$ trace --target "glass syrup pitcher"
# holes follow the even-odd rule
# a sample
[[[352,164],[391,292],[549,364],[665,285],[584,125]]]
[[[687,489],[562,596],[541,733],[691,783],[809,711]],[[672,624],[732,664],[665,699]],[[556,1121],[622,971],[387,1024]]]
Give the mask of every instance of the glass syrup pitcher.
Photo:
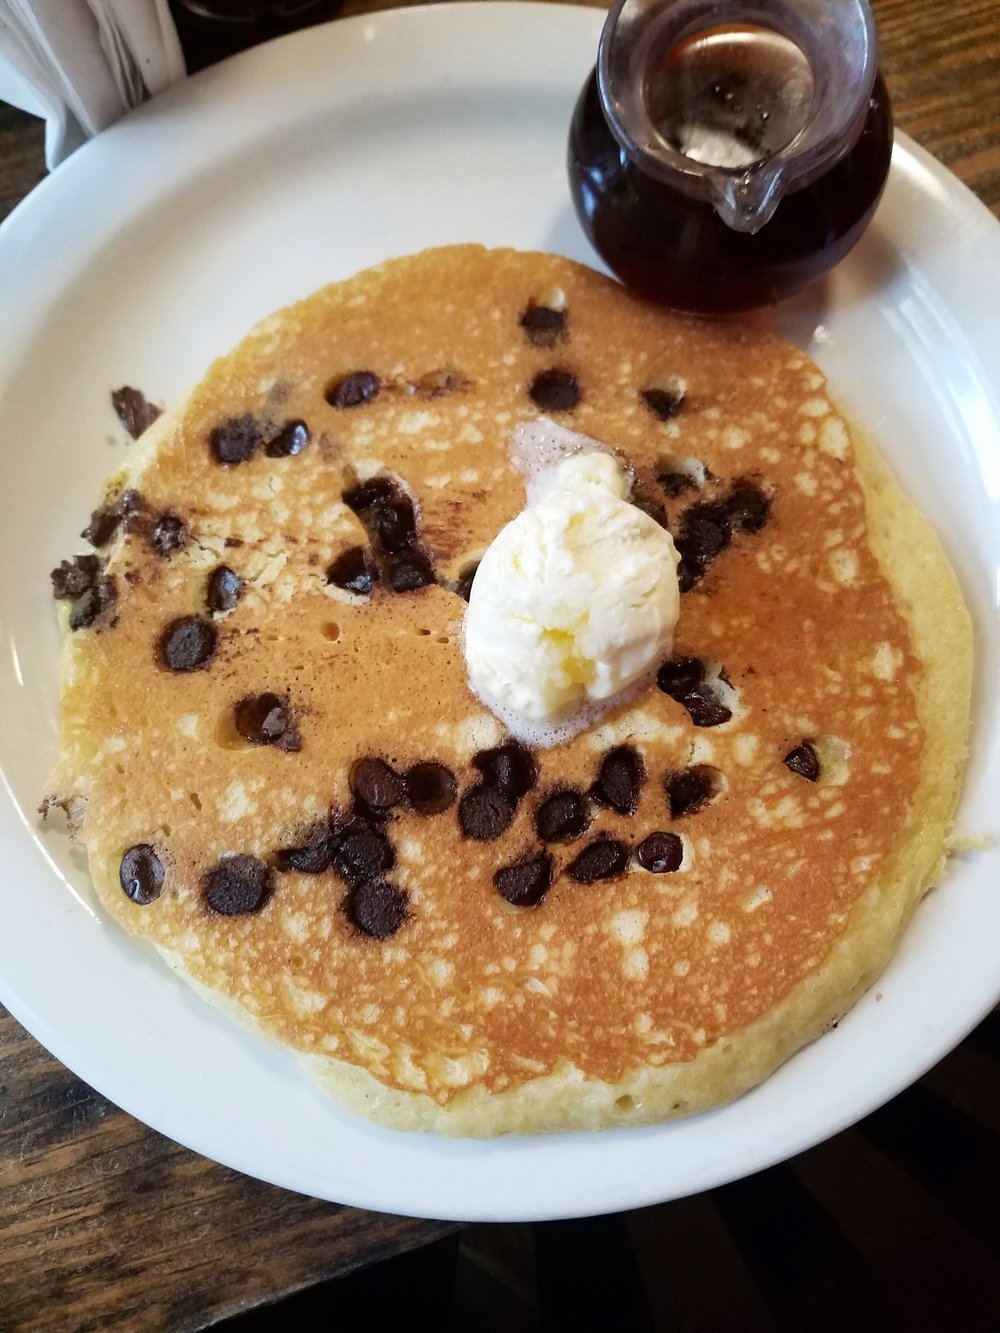
[[[722,314],[771,303],[805,288],[845,256],[860,237],[875,211],[888,171],[893,140],[889,98],[878,70],[874,22],[866,0],[615,0],[602,33],[596,69],[582,91],[571,125],[568,160],[572,196],[583,228],[603,260],[628,285],[643,295],[690,312]]]

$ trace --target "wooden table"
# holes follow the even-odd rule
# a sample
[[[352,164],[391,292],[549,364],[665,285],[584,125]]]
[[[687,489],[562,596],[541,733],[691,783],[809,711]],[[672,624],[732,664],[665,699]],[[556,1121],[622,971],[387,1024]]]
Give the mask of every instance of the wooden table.
[[[450,1229],[444,1224],[377,1215],[314,1200],[259,1183],[194,1155],[127,1116],[53,1060],[13,1019],[0,1010],[0,1329],[202,1329],[229,1315],[274,1301],[311,1284],[439,1238]],[[1000,217],[1000,4],[995,0],[874,0],[882,42],[882,64],[893,99],[897,124],[943,161]],[[41,124],[0,105],[0,218],[44,176]],[[344,15],[387,8],[377,0],[348,0]],[[842,1137],[817,1154],[835,1157]]]

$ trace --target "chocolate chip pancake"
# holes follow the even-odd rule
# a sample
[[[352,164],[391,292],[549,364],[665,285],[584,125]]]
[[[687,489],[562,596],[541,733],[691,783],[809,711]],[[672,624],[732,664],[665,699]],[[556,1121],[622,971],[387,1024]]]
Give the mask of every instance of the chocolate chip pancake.
[[[62,805],[85,846],[102,908],[229,1014],[290,1046],[346,1106],[392,1126],[478,1136],[650,1122],[701,1110],[739,1095],[844,1012],[886,964],[907,917],[941,868],[965,754],[971,656],[969,621],[939,543],[874,454],[831,403],[822,374],[801,352],[756,329],[691,321],[638,302],[615,283],[560,258],[463,246],[398,259],[322,291],[263,322],[179,405],[148,427],[84,533],[95,548],[52,574],[66,624],[62,666],[62,753],[47,806]],[[650,682],[569,741],[543,750],[518,744],[469,690],[462,650],[462,617],[479,556],[526,500],[509,448],[517,424],[542,415],[603,443],[630,469],[633,502],[672,532],[680,557],[681,607],[673,651]]]

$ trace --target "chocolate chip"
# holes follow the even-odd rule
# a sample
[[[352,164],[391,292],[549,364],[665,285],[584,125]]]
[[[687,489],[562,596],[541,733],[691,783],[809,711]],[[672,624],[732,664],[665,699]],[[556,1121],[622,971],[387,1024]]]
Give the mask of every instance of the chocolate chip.
[[[501,897],[514,906],[526,908],[537,906],[543,899],[551,884],[553,863],[550,854],[542,853],[498,870],[494,877],[495,886]]]
[[[712,501],[700,501],[690,506],[684,513],[676,542],[681,559],[677,574],[682,591],[688,591],[702,578],[715,558],[731,544],[734,536],[740,533],[757,533],[764,527],[771,513],[771,500],[753,483],[744,478],[732,484],[726,493]]]
[[[407,772],[404,779],[406,798],[410,806],[420,814],[431,815],[441,813],[454,803],[458,791],[454,774],[443,764],[431,760],[415,763]]]
[[[657,475],[657,482],[670,498],[676,498],[687,491],[698,489],[697,484],[691,474],[683,471],[661,473]]]
[[[733,529],[737,531],[756,533],[764,527],[770,516],[771,500],[757,487],[748,481],[737,481],[732,487],[725,500],[728,521]]]
[[[402,926],[408,915],[406,910],[407,898],[403,892],[384,881],[377,881],[360,884],[350,890],[344,901],[343,910],[355,927],[362,933],[376,939],[385,939],[391,936]]]
[[[121,520],[121,515],[116,510],[114,506],[108,506],[93,511],[89,523],[79,535],[96,547],[102,547],[108,543],[117,530]]]
[[[148,401],[142,391],[130,386],[124,386],[111,392],[111,401],[113,408],[126,431],[133,439],[137,439],[162,413],[162,409]]]
[[[434,582],[434,574],[429,562],[416,551],[409,556],[391,564],[388,573],[388,583],[394,593],[404,593],[428,586]]]
[[[376,476],[356,485],[343,493],[342,500],[355,513],[361,515],[380,502],[394,498],[397,493],[397,487],[390,478],[383,476]]]
[[[383,760],[376,758],[365,758],[356,762],[352,768],[349,778],[350,789],[354,795],[373,811],[387,811],[403,802],[405,792],[403,779]]]
[[[435,582],[433,565],[418,539],[413,502],[401,487],[389,477],[374,477],[353,487],[343,494],[343,500],[361,519],[372,541],[373,555],[384,581],[394,592],[401,593],[412,591]]]
[[[632,747],[622,746],[611,750],[603,759],[592,793],[595,799],[622,815],[633,815],[637,807],[645,770],[639,754]]]
[[[720,783],[720,776],[717,770],[707,765],[695,765],[679,772],[667,773],[663,780],[671,818],[680,818],[700,811],[717,795]]]
[[[677,834],[657,831],[650,834],[641,842],[637,850],[637,858],[640,865],[649,872],[658,874],[679,870],[683,860],[683,842]]]
[[[704,686],[692,692],[682,701],[694,725],[700,728],[714,727],[729,721],[732,716],[731,710],[717,699],[708,687]]]
[[[229,565],[220,565],[213,570],[207,582],[206,601],[208,609],[213,612],[226,612],[235,608],[241,598],[243,587],[242,580]]]
[[[497,786],[482,782],[469,789],[462,797],[458,806],[458,820],[462,833],[467,837],[480,841],[492,841],[499,837],[511,824],[517,804],[506,792]]]
[[[397,554],[408,550],[415,538],[415,518],[412,504],[408,497],[398,497],[377,502],[369,508],[366,526],[386,551]]]
[[[538,372],[528,389],[529,395],[536,405],[545,411],[569,411],[576,407],[581,399],[581,390],[575,375],[565,369],[554,368]]]
[[[249,855],[236,855],[222,859],[217,866],[206,874],[203,881],[203,893],[205,901],[212,910],[226,916],[240,915],[259,911],[269,899],[274,889],[274,879],[272,871],[256,857]]]
[[[555,792],[543,801],[535,813],[535,826],[539,836],[545,842],[568,842],[582,835],[588,827],[590,820],[586,801],[580,793],[572,789],[563,789]]]
[[[155,553],[164,558],[183,548],[187,541],[187,529],[182,519],[173,511],[165,511],[156,522],[152,530],[151,544]]]
[[[817,781],[821,771],[818,753],[810,741],[804,740],[784,757],[783,763],[793,772],[812,782]]]
[[[89,524],[80,535],[96,547],[102,547],[109,542],[123,520],[127,520],[143,508],[142,498],[137,490],[130,488],[122,492],[115,501],[93,512]]]
[[[187,616],[176,619],[169,624],[161,636],[159,643],[160,656],[167,667],[174,671],[185,672],[196,670],[208,665],[215,653],[218,635],[214,625],[198,616]]]
[[[633,492],[631,503],[638,509],[654,520],[662,528],[669,530],[669,520],[664,506],[656,500],[644,495],[637,495]]]
[[[342,409],[354,408],[372,401],[378,396],[381,388],[381,381],[375,373],[370,371],[355,371],[332,383],[326,393],[326,400],[332,406]]]
[[[685,695],[698,688],[704,679],[705,669],[703,662],[696,658],[670,659],[661,665],[657,673],[657,684],[659,689],[678,702],[683,702]]]
[[[309,874],[321,874],[330,868],[332,857],[332,850],[328,826],[324,824],[315,827],[304,843],[296,847],[281,849],[277,854],[278,866],[284,870],[291,870]]]
[[[358,595],[369,595],[373,590],[377,580],[377,573],[365,548],[360,546],[355,546],[341,553],[327,569],[327,582]]]
[[[677,573],[680,592],[687,592],[699,582],[712,562],[730,543],[729,533],[719,524],[708,518],[692,517],[690,511],[682,518],[682,527],[676,543],[680,558]]]
[[[456,592],[465,602],[469,601],[474,580],[479,567],[478,560],[475,564],[467,566],[460,574],[455,587]]]
[[[514,804],[534,787],[537,777],[537,766],[531,751],[516,742],[508,742],[502,746],[477,753],[472,760],[474,767],[482,774],[486,784],[500,789]]]
[[[657,672],[657,685],[662,691],[685,707],[695,726],[702,728],[720,725],[732,717],[732,711],[716,697],[710,685],[705,682],[705,664],[696,658],[685,658],[664,662]]]
[[[588,883],[620,876],[625,870],[628,864],[629,854],[627,846],[619,840],[601,837],[595,840],[582,850],[570,864],[567,870],[569,877],[578,882]]]
[[[155,850],[150,844],[143,843],[127,848],[121,859],[119,873],[120,884],[127,897],[139,906],[149,905],[160,896],[165,878],[165,869]]]
[[[301,750],[301,740],[293,723],[288,702],[277,694],[267,692],[259,695],[245,697],[236,704],[234,710],[234,721],[237,732],[246,740],[256,744],[270,744],[287,752]]]
[[[535,347],[550,348],[566,337],[567,312],[532,303],[521,314],[519,321],[529,340]]]
[[[255,418],[248,413],[236,418],[230,418],[211,432],[210,445],[214,458],[221,464],[238,464],[250,459],[262,441],[262,432]]]
[[[76,599],[95,584],[102,571],[103,565],[101,560],[97,555],[75,555],[71,561],[62,561],[59,567],[51,572],[54,599]]]
[[[680,390],[671,390],[660,388],[649,388],[641,391],[641,397],[652,414],[662,421],[666,421],[676,416],[680,411],[684,402],[684,393]]]
[[[337,869],[350,884],[357,885],[374,879],[382,872],[392,868],[396,860],[394,849],[386,837],[376,829],[362,824],[342,834],[337,840],[333,854],[333,861]]]
[[[69,627],[73,630],[88,627],[113,606],[118,594],[114,577],[102,574],[74,602],[69,615]]]
[[[295,456],[302,452],[312,438],[307,424],[301,420],[292,420],[285,423],[277,435],[268,441],[265,446],[265,452],[267,456],[274,458]]]

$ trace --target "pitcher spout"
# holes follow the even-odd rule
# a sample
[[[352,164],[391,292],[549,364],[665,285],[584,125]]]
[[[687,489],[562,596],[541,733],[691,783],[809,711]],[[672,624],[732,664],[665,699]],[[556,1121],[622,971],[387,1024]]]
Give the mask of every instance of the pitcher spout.
[[[783,171],[765,162],[755,164],[738,173],[718,173],[712,181],[711,201],[722,221],[733,230],[750,234],[756,233],[771,219],[784,193]]]

